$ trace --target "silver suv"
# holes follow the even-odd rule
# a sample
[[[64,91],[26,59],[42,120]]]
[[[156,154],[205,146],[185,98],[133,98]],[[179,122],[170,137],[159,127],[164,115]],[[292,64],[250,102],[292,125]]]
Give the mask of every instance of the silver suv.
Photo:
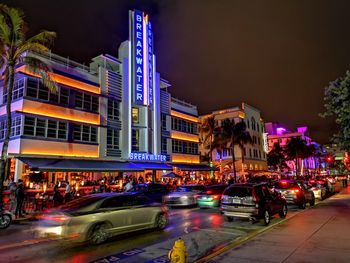
[[[134,193],[104,193],[85,196],[70,202],[56,209],[50,210],[41,216],[35,231],[41,236],[53,235],[59,237],[72,239],[79,242],[89,241],[92,244],[99,244],[105,241],[110,237],[116,235],[144,229],[153,228],[164,229],[168,223],[168,211],[166,207],[151,200],[142,194]]]

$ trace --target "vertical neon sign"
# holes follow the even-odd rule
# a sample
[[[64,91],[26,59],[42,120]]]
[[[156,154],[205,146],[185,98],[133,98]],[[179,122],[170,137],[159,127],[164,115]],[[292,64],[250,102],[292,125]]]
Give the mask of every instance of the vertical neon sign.
[[[148,69],[149,75],[148,73],[149,79],[149,84],[148,82],[149,90],[149,105],[153,105],[153,39],[151,23],[149,22],[148,21],[147,28],[147,36],[148,54],[148,65],[149,65]]]
[[[143,40],[144,35],[143,28],[143,12],[135,10],[134,13],[134,37],[133,35],[134,43],[134,66],[135,86],[135,90],[134,94],[135,104],[143,105],[145,100],[144,95],[144,67],[143,65],[144,63],[143,59],[144,55]]]
[[[134,23],[133,30],[133,44],[134,66],[133,68],[134,72],[134,98],[135,104],[140,105],[147,105],[152,106],[154,98],[153,77],[153,69],[154,65],[153,56],[153,36],[151,23],[148,20],[148,16],[142,12],[134,9],[134,13],[133,22]]]

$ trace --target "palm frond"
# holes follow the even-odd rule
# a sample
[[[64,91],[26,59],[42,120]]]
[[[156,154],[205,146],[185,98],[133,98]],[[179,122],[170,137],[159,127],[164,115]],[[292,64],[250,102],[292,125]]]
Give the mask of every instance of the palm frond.
[[[30,56],[25,56],[23,59],[24,64],[25,64],[27,69],[33,74],[38,75],[41,77],[41,81],[45,87],[46,86],[51,92],[56,92],[58,89],[56,82],[52,79],[49,73],[53,70],[43,61],[38,58]]]
[[[8,18],[10,22],[11,25],[10,26],[12,33],[11,39],[13,43],[18,41],[24,39],[24,34],[23,30],[24,20],[23,21],[24,16],[23,12],[21,10],[14,8],[9,8],[8,13]]]
[[[7,23],[6,24],[6,19],[3,12],[2,11],[0,7],[0,41],[2,44],[3,45],[10,45],[11,43],[11,30]]]
[[[24,53],[32,51],[39,53],[44,53],[49,51],[49,48],[42,44],[38,43],[31,43],[26,41],[24,44],[18,47],[14,55],[15,58],[19,58],[23,56],[24,54]]]
[[[56,36],[56,33],[54,32],[43,30],[43,31],[36,35],[32,37],[27,40],[28,43],[35,43],[40,44],[46,46],[50,46],[53,42]]]

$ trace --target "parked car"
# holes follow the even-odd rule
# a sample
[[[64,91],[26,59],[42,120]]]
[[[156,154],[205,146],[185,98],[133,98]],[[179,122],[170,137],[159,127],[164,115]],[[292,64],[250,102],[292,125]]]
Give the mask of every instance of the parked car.
[[[204,191],[207,187],[203,185],[182,185],[177,188],[174,192],[170,193],[164,197],[164,203],[168,205],[169,206],[193,206],[197,204],[196,199],[196,195],[200,192]]]
[[[316,180],[312,179],[307,182],[310,190],[313,191],[315,199],[323,200],[326,196],[326,191],[327,193],[326,187],[322,184],[318,183]]]
[[[224,184],[220,184],[218,185],[212,185],[207,187],[205,191],[201,192],[196,196],[197,200],[197,203],[200,208],[215,207],[219,207],[220,205],[221,198],[224,191],[224,190],[229,186]]]
[[[161,203],[163,199],[163,197],[169,193],[169,190],[168,190],[166,185],[161,184],[157,183],[153,183],[145,184],[147,183],[143,183],[141,184],[137,184],[134,188],[135,191],[141,193],[142,193],[146,196],[155,201]]]
[[[310,189],[310,192],[302,181],[290,180],[280,180],[276,182],[275,182],[273,186],[273,189],[280,193],[286,200],[288,204],[295,204],[299,206],[299,208],[304,209],[306,208],[306,204],[309,203],[312,207],[315,203],[315,197],[312,191]]]
[[[221,201],[221,210],[224,215],[226,221],[232,221],[234,217],[249,218],[253,222],[261,218],[263,218],[265,226],[269,224],[273,215],[278,213],[281,218],[285,218],[287,214],[287,205],[286,201],[279,193],[275,192],[271,193],[268,188],[267,184],[258,184],[247,183],[243,184],[234,184],[225,189]]]
[[[164,229],[168,223],[168,211],[166,207],[149,199],[149,198],[141,194],[135,193],[102,193],[85,196],[67,203],[59,208],[50,210],[41,216],[36,227],[36,232],[40,236],[52,235],[71,239],[78,242],[83,242],[87,241],[93,244],[99,244],[104,242],[110,237],[115,235],[127,233],[143,229],[153,228]]]

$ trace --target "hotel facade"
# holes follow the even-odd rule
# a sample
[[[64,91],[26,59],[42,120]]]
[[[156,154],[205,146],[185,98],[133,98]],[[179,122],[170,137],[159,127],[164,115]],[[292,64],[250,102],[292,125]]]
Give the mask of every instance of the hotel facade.
[[[316,150],[320,147],[318,143],[314,142],[309,135],[308,127],[304,126],[300,127],[297,127],[296,131],[291,131],[283,127],[278,123],[269,122],[264,125],[268,134],[268,147],[270,152],[273,148],[275,143],[277,143],[282,147],[280,148],[285,148],[291,138],[299,138],[305,141],[306,145],[314,145]],[[312,156],[304,159],[299,158],[298,162],[298,166],[301,171],[311,172],[315,170],[324,168],[324,163],[323,165],[319,157]],[[287,169],[293,173],[295,173],[296,165],[296,160],[286,160]]]
[[[266,143],[267,145],[264,123],[259,110],[243,102],[240,107],[236,107],[214,111],[211,113],[206,115],[200,116],[200,122],[203,123],[205,118],[210,117],[214,117],[216,126],[220,127],[223,121],[227,119],[232,120],[236,123],[243,121],[246,123],[246,129],[250,134],[252,139],[252,143],[248,143],[244,145],[243,152],[238,145],[233,146],[235,155],[237,172],[241,175],[248,172],[253,173],[267,171],[267,152]],[[232,173],[232,151],[230,148],[222,149],[221,155],[215,148],[212,153],[212,160],[215,165],[221,167],[221,170],[227,173]],[[201,155],[205,156],[208,155],[208,150],[201,145],[200,148]]]
[[[92,180],[111,174],[125,171],[141,173],[150,170],[157,176],[167,170],[177,168],[185,170],[204,170],[208,167],[199,164],[198,141],[198,114],[197,107],[170,96],[171,84],[160,76],[156,69],[156,57],[154,53],[152,27],[147,15],[139,10],[129,11],[129,39],[120,45],[117,57],[102,55],[93,58],[88,67],[54,54],[31,54],[46,62],[52,69],[51,78],[57,83],[58,89],[54,93],[43,85],[39,77],[31,73],[25,65],[20,65],[16,68],[15,83],[12,96],[12,117],[11,134],[8,152],[12,159],[11,166],[12,176],[16,181],[35,171],[47,172],[49,181],[72,180],[72,176],[87,176]],[[6,129],[6,90],[0,81],[0,140],[4,140]]]

